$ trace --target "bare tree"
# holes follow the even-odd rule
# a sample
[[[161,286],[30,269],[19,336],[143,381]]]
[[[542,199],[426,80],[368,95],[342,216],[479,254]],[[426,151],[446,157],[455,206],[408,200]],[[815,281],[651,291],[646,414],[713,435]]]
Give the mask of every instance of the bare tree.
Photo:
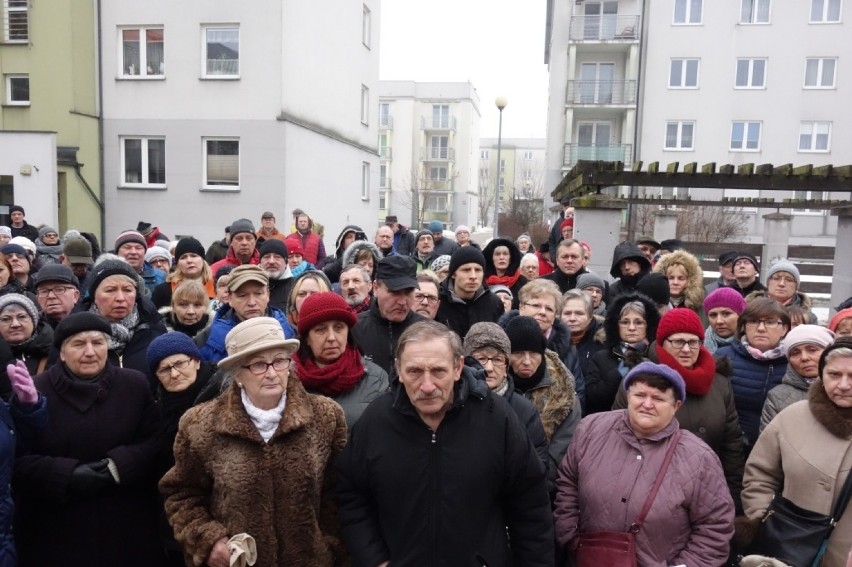
[[[452,220],[451,201],[454,195],[454,183],[459,174],[447,166],[446,175],[440,175],[429,178],[421,165],[415,164],[401,186],[401,202],[411,210],[411,227],[418,228],[428,221],[434,219],[426,217],[433,216],[444,217],[442,221]],[[445,201],[445,205],[441,205],[440,201]]]
[[[493,172],[486,166],[485,167],[480,164],[478,179],[478,191],[479,195],[478,210],[478,219],[480,226],[489,226],[493,219],[493,214],[491,214],[491,209],[493,205],[496,186],[496,178]]]
[[[723,242],[740,240],[746,233],[747,218],[741,208],[734,208],[719,206],[689,206],[678,209],[677,230],[678,236],[686,240],[697,242]]]
[[[652,235],[654,230],[655,220],[655,212],[661,208],[657,205],[643,204],[633,204],[631,210],[631,233],[635,238],[642,235]]]

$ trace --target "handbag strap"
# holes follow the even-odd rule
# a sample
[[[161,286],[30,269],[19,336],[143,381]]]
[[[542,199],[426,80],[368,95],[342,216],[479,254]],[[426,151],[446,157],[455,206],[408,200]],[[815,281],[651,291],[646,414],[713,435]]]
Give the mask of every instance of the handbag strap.
[[[832,518],[835,523],[839,521],[844,512],[847,505],[852,497],[852,471],[849,471],[833,511],[832,512]]]
[[[673,456],[682,433],[679,428],[673,436],[672,441],[668,449],[651,491],[648,496],[639,515],[636,520],[631,526],[629,530],[630,533],[638,533],[653,503],[664,478]]]

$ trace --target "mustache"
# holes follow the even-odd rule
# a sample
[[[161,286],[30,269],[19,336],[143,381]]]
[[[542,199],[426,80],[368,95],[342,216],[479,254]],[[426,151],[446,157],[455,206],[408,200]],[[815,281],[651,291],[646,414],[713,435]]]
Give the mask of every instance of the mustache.
[[[442,391],[437,390],[430,394],[423,394],[422,392],[418,392],[415,397],[415,401],[426,400],[436,399],[440,399],[442,395]]]

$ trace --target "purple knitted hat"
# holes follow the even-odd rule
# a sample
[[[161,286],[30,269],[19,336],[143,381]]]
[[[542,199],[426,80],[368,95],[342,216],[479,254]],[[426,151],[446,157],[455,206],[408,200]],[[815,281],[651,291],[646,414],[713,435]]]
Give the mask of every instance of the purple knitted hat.
[[[705,313],[709,313],[712,308],[725,307],[737,313],[740,316],[747,306],[745,301],[741,294],[732,288],[724,287],[720,287],[709,294],[705,299],[703,304]]]
[[[682,401],[685,400],[686,392],[685,382],[679,373],[666,365],[645,361],[635,366],[626,376],[623,381],[623,387],[627,391],[635,378],[641,375],[651,375],[661,377],[670,383],[674,390],[675,398]]]

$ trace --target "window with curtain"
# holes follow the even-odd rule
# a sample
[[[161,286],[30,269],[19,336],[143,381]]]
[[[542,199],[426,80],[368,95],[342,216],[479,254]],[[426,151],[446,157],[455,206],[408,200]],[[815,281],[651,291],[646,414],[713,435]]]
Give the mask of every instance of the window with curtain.
[[[235,26],[231,27],[220,27],[205,26],[204,31],[204,76],[208,78],[238,78],[240,73],[239,58],[239,28]]]
[[[758,151],[760,148],[761,122],[754,122],[734,121],[732,125],[730,145],[730,150],[735,151]]]
[[[122,186],[132,186],[165,187],[166,181],[165,148],[165,139],[152,137],[121,137],[121,169],[123,173]]]
[[[206,138],[204,142],[204,156],[205,160],[204,175],[204,187],[214,189],[239,189],[240,183],[240,163],[239,140],[235,139],[218,139]]]
[[[122,51],[121,66],[118,74],[122,77],[151,77],[162,78],[165,72],[164,65],[164,28],[125,28],[120,30]]]
[[[810,23],[840,23],[841,5],[842,0],[811,0]]]
[[[699,59],[672,59],[670,65],[669,88],[698,88],[698,81]]]
[[[675,0],[674,5],[674,10],[673,23],[682,25],[687,24],[700,24],[702,21],[703,0]]]
[[[766,59],[760,58],[744,58],[737,60],[735,82],[735,88],[764,88],[766,85]]]
[[[674,121],[666,123],[665,144],[664,148],[667,150],[692,150],[694,147],[694,135],[695,123],[691,121]]]
[[[830,149],[830,144],[831,122],[804,122],[800,124],[799,143],[798,148],[800,152],[828,152]]]
[[[833,58],[806,58],[805,82],[804,85],[807,88],[833,88],[835,85],[835,72],[837,59]]]
[[[741,0],[741,7],[740,24],[750,24],[769,23],[770,19],[770,0]]]

